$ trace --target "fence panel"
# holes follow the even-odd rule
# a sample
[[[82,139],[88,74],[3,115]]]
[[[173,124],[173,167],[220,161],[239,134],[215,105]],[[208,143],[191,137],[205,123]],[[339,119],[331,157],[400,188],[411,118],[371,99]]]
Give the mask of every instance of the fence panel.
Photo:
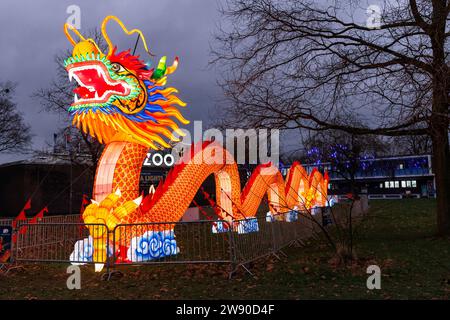
[[[44,223],[78,223],[82,222],[81,220],[81,216],[78,214],[71,214],[69,215],[44,216],[39,222]],[[0,221],[0,225],[3,226],[10,226],[13,224],[14,218],[1,218]],[[17,226],[30,223],[32,218],[28,218],[25,220],[20,220],[17,222]]]
[[[85,263],[96,263],[103,262],[100,252],[94,252],[93,247],[108,243],[108,234],[106,225],[100,224],[66,223],[44,223],[41,222],[32,224],[28,223],[22,224],[16,233],[16,240],[14,248],[13,255],[15,261],[30,262],[62,262]]]
[[[273,222],[267,222],[265,218],[257,218],[258,226],[258,231],[240,232],[240,226],[245,223],[247,223],[249,219],[245,220],[246,219],[234,221],[235,229],[233,233],[233,239],[235,260],[239,263],[246,263],[262,257],[274,252],[274,241]]]
[[[273,222],[274,234],[276,235],[274,245],[274,250],[277,251],[287,246],[296,240],[295,237],[295,232],[296,222],[276,221]]]
[[[65,215],[49,216],[44,216],[41,220],[40,222],[43,223],[81,223],[81,216],[78,214],[73,214],[69,215]]]
[[[64,222],[69,223],[80,223],[82,222],[82,218],[81,215],[77,214],[73,214],[69,215],[65,215],[64,218]]]
[[[0,219],[0,226],[12,226],[13,219],[11,218],[4,218]]]
[[[228,223],[224,221],[197,221],[193,222],[159,223],[123,224],[116,226],[112,236],[115,254],[114,259],[114,264],[145,264],[176,263],[228,263],[232,262],[230,233],[228,231],[216,233],[213,233],[213,226],[220,222],[226,229],[230,229]]]
[[[295,231],[295,240],[303,240],[311,237],[314,233],[314,227],[313,223],[312,218],[309,213],[299,213],[297,221],[293,222],[294,227]]]

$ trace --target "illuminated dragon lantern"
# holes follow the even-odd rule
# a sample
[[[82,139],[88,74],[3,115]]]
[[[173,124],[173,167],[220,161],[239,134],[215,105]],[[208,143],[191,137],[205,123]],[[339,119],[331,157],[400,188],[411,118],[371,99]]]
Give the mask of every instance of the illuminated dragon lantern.
[[[96,171],[92,201],[83,214],[83,221],[88,224],[105,224],[110,232],[119,224],[134,223],[175,222],[180,220],[206,177],[214,173],[216,185],[216,211],[220,219],[227,220],[233,225],[233,220],[253,218],[263,198],[267,194],[272,214],[286,212],[292,209],[325,205],[328,179],[315,170],[309,176],[299,163],[294,163],[289,171],[286,182],[277,168],[269,164],[258,166],[242,191],[237,166],[230,154],[215,142],[203,142],[192,147],[191,152],[184,155],[154,192],[143,199],[139,194],[139,181],[141,168],[149,149],[170,148],[169,141],[178,141],[177,137],[183,135],[177,123],[188,124],[187,120],[182,116],[178,108],[186,105],[176,96],[177,90],[166,86],[167,76],[175,71],[178,65],[178,57],[171,66],[166,66],[166,56],[161,59],[156,68],[152,69],[138,57],[128,51],[118,52],[110,40],[106,28],[109,21],[116,21],[127,35],[137,33],[148,51],[144,35],[137,29],[128,31],[118,17],[108,16],[103,21],[101,30],[109,51],[103,53],[93,39],[86,39],[71,25],[65,24],[64,32],[74,47],[72,55],[64,62],[70,80],[74,79],[77,83],[74,93],[74,101],[69,110],[73,118],[73,124],[106,145]],[[89,229],[93,242],[92,246],[95,253],[96,270],[100,270],[108,257],[105,231],[91,225]],[[154,232],[162,232],[173,236],[173,230],[163,230],[173,226],[166,225],[154,226]],[[132,262],[134,255],[128,252],[127,256]],[[77,35],[79,42],[73,39],[71,32]],[[116,241],[125,235],[115,234]],[[177,254],[176,244],[175,249],[167,254]],[[135,240],[127,238],[128,245]],[[137,226],[135,232],[140,233]]]

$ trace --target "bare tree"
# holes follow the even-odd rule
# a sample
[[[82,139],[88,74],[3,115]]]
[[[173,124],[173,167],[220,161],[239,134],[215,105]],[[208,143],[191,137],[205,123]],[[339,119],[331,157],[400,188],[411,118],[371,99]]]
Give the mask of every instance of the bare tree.
[[[371,160],[376,158],[379,154],[383,154],[387,146],[376,136],[365,136],[350,134],[336,130],[329,130],[325,131],[317,132],[307,139],[302,142],[307,149],[306,155],[304,157],[307,163],[315,163],[318,167],[327,162],[328,171],[343,179],[349,184],[350,192],[354,198],[358,196],[360,187],[356,178],[358,172],[365,170],[370,166]]]
[[[342,254],[348,258],[353,259],[355,234],[353,210],[356,201],[360,201],[361,182],[357,178],[358,173],[370,170],[374,159],[379,155],[384,153],[387,145],[378,136],[370,135],[357,135],[338,130],[326,130],[324,131],[314,132],[309,138],[304,140],[303,143],[307,150],[305,158],[308,163],[313,163],[319,167],[321,167],[326,164],[327,171],[346,182],[348,187],[347,202],[349,202],[349,207],[345,210],[341,210],[341,219],[344,214],[345,220],[341,222],[341,246]]]
[[[94,176],[98,161],[101,155],[103,149],[103,145],[94,141],[92,137],[79,134],[78,129],[71,126],[69,126],[58,130],[54,135],[53,144],[47,143],[47,148],[41,151],[35,151],[36,154],[40,156],[48,156],[71,162],[71,164],[78,166],[85,166],[89,168],[91,176]],[[83,139],[88,139],[91,140],[87,142]]]
[[[34,92],[33,96],[41,101],[42,108],[49,112],[57,113],[61,114],[62,118],[66,120],[66,124],[70,124],[70,118],[68,109],[72,103],[74,98],[73,90],[77,84],[68,81],[67,73],[64,67],[64,60],[72,55],[72,51],[69,50],[59,53],[55,56],[56,70],[56,76],[46,88],[42,88]],[[67,125],[62,129],[58,131],[58,136],[71,140],[71,149],[62,148],[62,154],[65,159],[68,155],[73,163],[85,163],[85,155],[89,154],[91,158],[91,165],[95,168],[100,157],[103,147],[98,141],[80,130],[73,130]],[[105,50],[106,44],[99,30],[95,29],[89,32],[88,37],[93,39],[99,46],[103,50]],[[61,147],[61,144],[65,145],[67,141],[60,141],[59,139],[58,143]]]
[[[0,152],[9,152],[22,150],[28,146],[31,140],[30,127],[26,124],[24,122],[22,115],[18,111],[16,105],[13,101],[13,98],[15,87],[14,83],[9,82],[0,83]]]
[[[414,135],[410,136],[406,136],[392,137],[390,143],[392,148],[396,154],[401,155],[421,155],[432,154],[432,142],[430,136],[426,135]]]
[[[409,0],[385,1],[380,10],[379,23],[366,23],[366,10],[374,7],[362,6],[362,1],[323,1],[229,0],[222,11],[228,22],[219,32],[213,61],[222,71],[224,77],[221,83],[230,107],[222,108],[226,113],[226,119],[253,127],[300,128],[315,130],[337,129],[353,134],[365,134],[395,136],[414,135],[427,135],[431,137],[433,148],[433,169],[435,174],[438,200],[437,217],[438,234],[450,234],[450,157],[448,133],[449,127],[449,48],[448,39],[450,35],[449,24],[450,0]],[[342,124],[340,120],[355,113],[372,123],[370,127]]]

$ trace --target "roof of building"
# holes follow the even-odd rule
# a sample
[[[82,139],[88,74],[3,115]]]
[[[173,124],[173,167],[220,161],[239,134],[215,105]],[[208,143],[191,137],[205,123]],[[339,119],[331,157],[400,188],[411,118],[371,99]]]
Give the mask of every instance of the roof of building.
[[[77,161],[72,161],[68,154],[37,154],[25,159],[16,161],[8,162],[0,164],[0,168],[13,166],[30,165],[68,165],[76,163],[77,164],[90,164],[91,160],[90,161],[90,156],[85,154],[77,155]]]
[[[431,157],[431,155],[427,154],[419,154],[417,155],[407,155],[387,156],[378,156],[374,158],[363,159],[359,160],[362,162],[366,161],[371,162],[375,161],[396,160],[408,159],[420,157]],[[319,166],[315,163],[307,163],[303,164],[303,163],[301,164],[305,167],[312,166],[312,167]],[[330,162],[324,162],[319,165],[325,165],[330,164]],[[290,166],[292,164],[285,164],[286,166]]]

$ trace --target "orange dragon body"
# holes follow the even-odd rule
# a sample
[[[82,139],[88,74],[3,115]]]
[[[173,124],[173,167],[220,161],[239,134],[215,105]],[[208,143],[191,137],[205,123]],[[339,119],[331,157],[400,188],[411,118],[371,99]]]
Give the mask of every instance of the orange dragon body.
[[[143,199],[139,194],[139,181],[141,169],[149,149],[157,150],[170,147],[167,141],[178,141],[177,136],[184,135],[176,123],[188,124],[177,108],[186,104],[176,96],[177,90],[166,86],[167,76],[177,69],[178,57],[171,66],[166,66],[166,57],[162,58],[156,68],[152,69],[129,51],[117,53],[106,32],[107,22],[115,20],[127,34],[138,33],[148,51],[144,36],[138,29],[128,31],[119,19],[110,15],[103,20],[101,31],[109,47],[107,53],[103,53],[92,39],[86,39],[75,29],[66,23],[65,33],[74,47],[72,56],[64,62],[70,79],[75,79],[77,83],[74,102],[69,109],[73,118],[73,124],[106,145],[97,168],[93,191],[93,201],[83,212],[84,223],[106,225],[108,230],[101,231],[93,226],[89,226],[90,236],[96,240],[105,238],[105,232],[111,232],[118,224],[176,222],[180,220],[204,181],[210,175],[215,175],[217,212],[220,219],[230,222],[254,217],[263,198],[267,195],[272,214],[284,213],[295,208],[302,209],[326,205],[328,177],[315,170],[309,175],[299,163],[294,163],[288,173],[285,181],[277,168],[270,164],[258,166],[242,190],[237,165],[228,151],[216,142],[203,142],[192,147],[172,169],[156,191]],[[96,258],[96,270],[100,270],[108,255],[106,241],[94,241],[93,248]],[[77,43],[68,32],[73,31],[80,39]],[[126,244],[130,243],[134,239],[127,239]],[[115,239],[123,237],[120,233]]]

